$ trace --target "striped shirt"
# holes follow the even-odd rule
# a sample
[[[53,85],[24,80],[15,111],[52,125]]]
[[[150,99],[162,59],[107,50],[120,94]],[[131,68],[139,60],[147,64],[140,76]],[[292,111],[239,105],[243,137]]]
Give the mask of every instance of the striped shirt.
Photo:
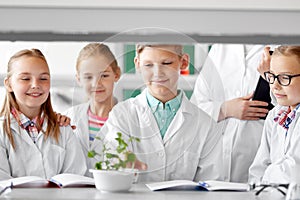
[[[282,108],[275,117],[274,120],[276,122],[286,130],[286,136],[290,125],[294,119],[296,115],[296,113],[300,106],[300,104],[298,104],[295,109],[291,110],[289,106],[287,107]]]
[[[88,116],[89,132],[89,140],[91,144],[96,135],[100,130],[101,128],[107,120],[109,118],[105,117],[100,117],[92,113],[90,109],[88,109]]]
[[[43,117],[41,118],[36,117],[32,120],[29,119],[29,118],[19,111],[17,111],[14,107],[11,112],[14,117],[17,121],[20,127],[26,130],[29,135],[34,143],[36,143],[39,132],[38,128],[37,127],[37,123],[42,124],[43,122]],[[40,121],[38,122],[38,118]]]

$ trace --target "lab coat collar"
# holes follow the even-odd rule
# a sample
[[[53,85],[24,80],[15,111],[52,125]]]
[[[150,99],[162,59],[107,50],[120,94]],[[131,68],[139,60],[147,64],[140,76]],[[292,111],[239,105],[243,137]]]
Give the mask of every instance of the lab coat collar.
[[[29,135],[26,130],[20,127],[17,121],[13,116],[11,113],[11,124],[10,126],[12,130],[16,137],[20,137],[21,138],[27,143],[32,146],[36,146]],[[45,120],[44,121],[42,126],[42,130],[46,130],[47,126],[47,124]],[[43,136],[43,132],[41,130],[39,134],[38,135],[37,140],[38,142],[39,138]]]
[[[163,103],[154,97],[147,91],[146,93],[148,105],[149,105],[153,113],[159,109],[160,105],[162,106]],[[174,98],[165,103],[165,106],[169,106],[170,110],[175,109],[177,111],[181,103],[182,99],[182,92],[183,91],[179,90],[177,96]]]
[[[182,96],[182,100],[181,105],[168,128],[165,135],[163,139],[162,138],[159,132],[158,131],[157,138],[158,136],[164,145],[167,141],[172,138],[173,135],[176,134],[186,119],[195,112],[194,109],[195,108],[191,102],[188,99],[183,91],[181,89]],[[148,104],[146,95],[147,91],[147,88],[143,90],[141,94],[136,97],[133,102],[135,105],[140,106],[143,110],[144,108],[143,113],[147,114],[151,113],[151,117],[149,117],[153,123],[157,126],[157,130],[159,130],[155,119],[152,113],[152,111]]]
[[[278,124],[277,125],[277,133],[275,134],[279,134],[283,136],[284,136],[286,134],[284,145],[284,152],[286,153],[290,145],[291,139],[292,135],[293,136],[295,129],[297,130],[299,129],[295,127],[299,127],[298,122],[300,113],[300,109],[297,109],[295,115],[295,117],[293,121],[290,125],[287,134],[286,133],[286,131],[283,127]],[[279,111],[283,109],[287,109],[287,106],[276,105],[272,110],[271,110],[269,115],[273,115],[275,117]]]
[[[155,118],[150,107],[149,106],[147,100],[147,88],[145,88],[141,93],[141,94],[132,99],[132,104],[136,105],[135,106],[143,116],[139,116],[139,117],[150,121],[146,123],[152,124],[151,125],[153,129],[153,132],[157,133],[155,135],[155,137],[162,143],[158,144],[162,146],[160,147],[163,148],[163,143],[161,135],[159,131],[159,127],[158,126]]]
[[[149,108],[149,106],[147,98],[147,93],[149,92],[147,88],[145,88],[140,95],[139,94],[136,98],[135,97],[133,102],[136,104],[134,105],[138,105],[145,108]],[[179,88],[180,92],[179,90],[178,94],[181,93],[179,97],[182,98],[182,102],[185,95],[184,91],[180,89]]]
[[[285,129],[280,129],[283,133],[281,134],[286,134],[286,135],[284,146],[284,152],[286,153],[288,150],[290,146],[291,140],[291,136],[292,138],[296,131],[297,130],[299,130],[295,127],[297,127],[299,123],[298,124],[300,109],[297,109],[295,115],[295,117],[293,121],[290,125],[288,131],[287,129],[287,134]],[[291,132],[292,131],[294,132]]]
[[[185,119],[186,120],[191,116],[194,111],[194,108],[192,107],[190,102],[182,90],[183,97],[182,95],[182,100],[181,105],[169,126],[167,130],[163,139],[163,143],[166,144],[173,136],[173,135],[177,133],[180,128],[181,128],[183,123],[185,123]],[[191,118],[190,119],[191,121]]]

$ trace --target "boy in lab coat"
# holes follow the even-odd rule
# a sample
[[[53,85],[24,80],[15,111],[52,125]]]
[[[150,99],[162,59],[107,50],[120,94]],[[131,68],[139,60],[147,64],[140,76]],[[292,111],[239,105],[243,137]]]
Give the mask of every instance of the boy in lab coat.
[[[112,142],[116,133],[120,132],[126,137],[132,136],[140,138],[140,142],[134,142],[130,144],[130,150],[134,152],[137,156],[139,169],[145,167],[142,163],[147,164],[147,170],[141,171],[138,181],[144,182],[155,181],[164,181],[178,179],[196,180],[221,179],[222,145],[221,134],[218,129],[215,122],[204,112],[191,103],[187,98],[182,90],[177,89],[180,70],[187,68],[189,63],[189,56],[183,53],[183,49],[181,45],[165,45],[161,44],[151,45],[143,45],[137,44],[136,49],[135,65],[137,71],[141,73],[146,88],[141,94],[134,98],[129,99],[116,105],[111,111],[108,119],[101,130],[101,134],[107,134],[106,139]],[[93,147],[97,148],[97,143],[95,142]]]

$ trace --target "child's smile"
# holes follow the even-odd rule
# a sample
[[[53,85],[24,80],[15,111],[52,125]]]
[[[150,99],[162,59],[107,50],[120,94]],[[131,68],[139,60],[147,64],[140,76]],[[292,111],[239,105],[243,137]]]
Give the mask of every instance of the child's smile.
[[[286,86],[281,85],[276,78],[275,82],[269,85],[273,93],[277,100],[278,104],[285,106],[290,106],[292,110],[293,109],[294,109],[296,105],[300,103],[300,77],[294,77],[290,79],[290,84]],[[281,74],[292,75],[299,74],[300,72],[300,63],[297,58],[296,56],[290,56],[276,55],[272,57],[271,62],[270,72],[277,76],[277,75]]]

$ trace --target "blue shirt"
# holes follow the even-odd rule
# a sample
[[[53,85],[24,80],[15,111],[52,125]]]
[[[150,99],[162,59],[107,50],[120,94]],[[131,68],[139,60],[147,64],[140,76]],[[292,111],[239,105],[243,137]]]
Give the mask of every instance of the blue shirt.
[[[146,94],[148,104],[151,109],[154,116],[156,120],[158,127],[159,127],[162,138],[163,138],[169,126],[177,112],[181,104],[182,98],[182,91],[179,91],[177,96],[164,104],[158,100],[154,97],[147,90],[147,96]]]

